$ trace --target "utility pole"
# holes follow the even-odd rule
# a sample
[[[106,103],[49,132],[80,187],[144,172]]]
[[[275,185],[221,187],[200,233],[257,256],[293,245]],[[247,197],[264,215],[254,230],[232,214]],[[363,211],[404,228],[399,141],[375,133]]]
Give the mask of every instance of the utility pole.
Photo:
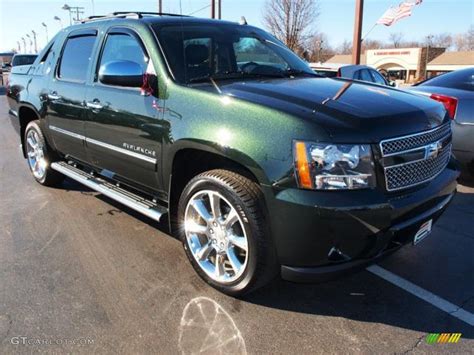
[[[222,5],[222,0],[218,0],[218,19],[222,19],[222,13],[221,9]]]
[[[158,5],[158,12],[160,13],[164,12],[162,10],[162,0],[159,0]]]
[[[215,19],[215,0],[211,0],[211,18],[214,19]]]
[[[352,60],[352,64],[360,64],[361,47],[362,43],[361,38],[362,33],[363,13],[363,0],[356,0],[355,15],[354,30],[353,45]]]

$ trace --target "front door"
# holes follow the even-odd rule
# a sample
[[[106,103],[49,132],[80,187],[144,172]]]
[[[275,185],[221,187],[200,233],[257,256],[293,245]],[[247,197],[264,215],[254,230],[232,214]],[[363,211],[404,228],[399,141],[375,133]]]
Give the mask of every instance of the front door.
[[[70,156],[81,161],[87,161],[85,148],[84,123],[87,114],[84,102],[86,90],[85,84],[89,73],[91,58],[97,36],[97,30],[81,30],[70,33],[62,49],[58,64],[49,85],[47,111],[47,123],[56,149],[67,156]]]
[[[149,57],[138,35],[128,29],[121,29],[117,28],[109,30],[105,38],[99,58],[94,81],[86,92],[86,104],[88,108],[88,118],[85,128],[86,141],[88,156],[92,163],[103,170],[103,174],[154,190],[159,190],[158,171],[158,164],[161,156],[162,128],[160,118],[161,114],[156,108],[157,98],[149,94],[144,94],[142,88],[132,88],[103,84],[99,78],[98,72],[103,65],[116,61],[130,61],[140,64],[145,74],[150,63]]]

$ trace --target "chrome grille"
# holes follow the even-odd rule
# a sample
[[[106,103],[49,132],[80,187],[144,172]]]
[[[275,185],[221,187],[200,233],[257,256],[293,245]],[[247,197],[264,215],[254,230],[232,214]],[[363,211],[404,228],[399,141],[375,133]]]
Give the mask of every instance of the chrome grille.
[[[444,125],[436,128],[432,130],[411,135],[403,137],[384,140],[380,144],[381,151],[383,156],[387,156],[394,155],[398,153],[421,147],[426,145],[440,140],[446,137],[451,134],[451,129],[450,122]]]
[[[451,143],[450,145],[445,146],[438,156],[427,159],[386,167],[385,169],[386,189],[389,191],[394,191],[418,185],[433,179],[442,172],[448,163],[451,155]]]

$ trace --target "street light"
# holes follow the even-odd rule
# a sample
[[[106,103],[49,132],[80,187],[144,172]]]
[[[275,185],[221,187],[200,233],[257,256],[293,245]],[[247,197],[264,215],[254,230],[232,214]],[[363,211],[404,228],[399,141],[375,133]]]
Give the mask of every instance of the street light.
[[[72,25],[72,20],[71,7],[69,5],[65,4],[64,4],[62,8],[64,10],[68,11],[69,13],[70,25]]]
[[[32,47],[33,43],[30,35],[28,34],[26,34],[26,36],[29,40],[29,44],[30,48],[29,53],[32,53]]]
[[[24,50],[24,53],[27,53],[26,46],[26,41],[24,37],[21,37],[23,44],[24,48],[23,46]]]
[[[21,46],[19,41],[17,41],[18,54],[19,53],[21,52]]]
[[[38,52],[37,43],[37,35],[36,37],[37,33],[34,30],[30,31],[32,32],[34,43],[34,53],[37,53]]]
[[[80,20],[80,15],[84,14],[84,7],[72,6],[68,6],[70,5],[66,4],[61,8],[64,10],[69,11],[70,23],[71,26],[72,24],[72,12],[75,12],[76,16],[74,20],[77,22],[81,21]]]
[[[54,20],[59,21],[61,28],[62,30],[63,28],[63,24],[61,18],[57,17],[59,16],[54,16],[53,20],[54,18]]]
[[[46,24],[44,23],[46,22],[42,22],[42,26],[45,27],[46,39],[46,43],[49,43],[48,32],[48,28]]]

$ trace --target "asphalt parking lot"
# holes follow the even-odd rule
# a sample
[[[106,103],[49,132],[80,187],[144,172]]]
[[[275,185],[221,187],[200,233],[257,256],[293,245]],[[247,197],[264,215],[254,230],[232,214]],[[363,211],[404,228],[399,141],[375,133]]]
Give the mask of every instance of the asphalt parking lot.
[[[179,242],[167,234],[165,225],[155,223],[70,180],[66,180],[60,188],[45,188],[34,182],[20,153],[18,139],[10,126],[4,90],[0,90],[0,353],[52,352],[95,353],[272,353],[474,353],[474,182],[468,181],[459,187],[457,196],[430,236],[416,247],[408,246],[371,269],[346,278],[319,285],[300,285],[280,281],[241,300],[225,296],[205,285],[196,275],[188,262]],[[457,344],[428,344],[425,340],[428,333],[463,333]]]

